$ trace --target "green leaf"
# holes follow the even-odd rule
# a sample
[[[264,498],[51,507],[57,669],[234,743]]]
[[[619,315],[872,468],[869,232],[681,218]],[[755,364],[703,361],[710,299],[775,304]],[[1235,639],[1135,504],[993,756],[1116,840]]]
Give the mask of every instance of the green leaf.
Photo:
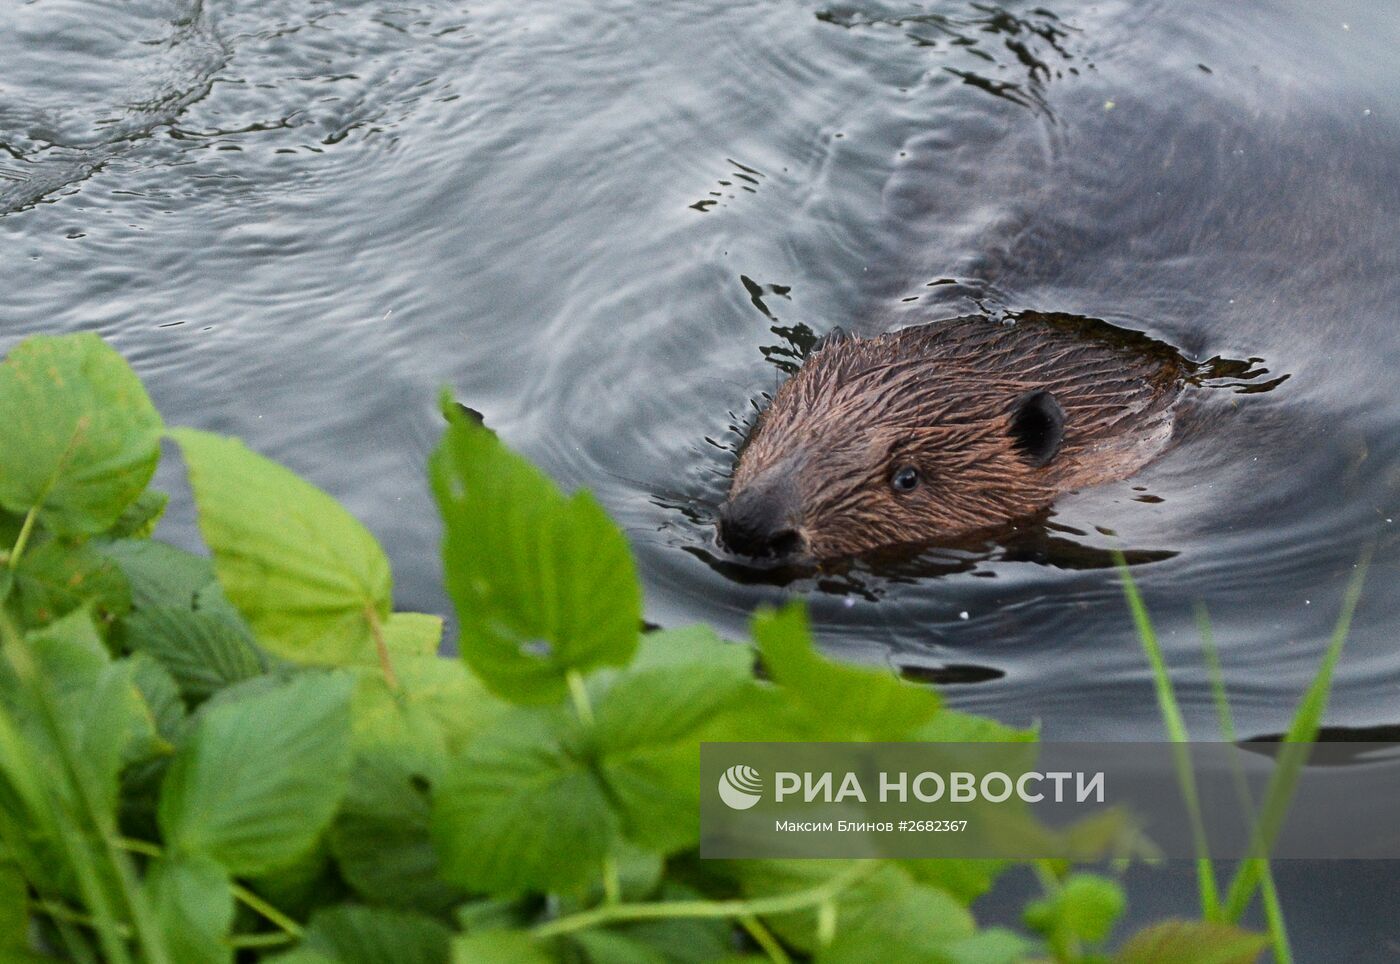
[[[496,721],[512,707],[493,693],[458,660],[431,656],[417,657],[399,657],[394,660],[400,686],[400,695],[407,707],[419,713],[437,728],[449,753],[456,753],[478,734]]]
[[[212,552],[219,581],[228,598],[246,618],[261,645],[275,654],[297,662],[339,665],[367,661],[374,653],[372,626],[388,617],[391,606],[391,578],[388,561],[375,538],[331,497],[283,467],[248,450],[239,441],[189,429],[175,429],[171,434],[180,444],[187,463],[202,533]]]
[[[345,888],[337,876],[325,833],[317,838],[311,849],[301,852],[269,869],[245,878],[250,889],[283,912],[295,918],[304,918],[317,908],[345,897]]]
[[[455,919],[459,931],[473,933],[479,931],[528,927],[539,916],[529,896],[522,898],[503,899],[485,898],[462,903],[455,908],[452,915]]]
[[[1037,735],[1036,730],[1024,730],[1010,727],[991,719],[943,707],[931,720],[910,732],[905,739],[920,742],[943,742],[964,743],[983,742],[1004,743],[1035,742]]]
[[[624,903],[641,903],[649,900],[657,894],[665,871],[665,860],[661,855],[643,849],[625,840],[616,842],[610,855],[609,879],[605,879],[604,868],[601,864],[592,877],[581,886],[551,894],[553,916],[563,917],[590,909],[615,898]],[[459,922],[464,930],[472,930],[473,923],[459,914]],[[493,926],[508,926],[498,923]]]
[[[355,756],[348,792],[328,837],[343,877],[366,901],[441,913],[463,900],[464,892],[439,877],[439,859],[430,834],[430,789],[440,778],[450,755],[508,707],[490,693],[459,661],[430,656],[396,657],[400,688],[390,692],[381,674],[366,671],[358,683],[353,704]]]
[[[699,745],[702,731],[755,686],[748,658],[740,647],[724,646],[726,653],[736,652],[741,658],[706,663],[707,651],[696,648],[687,659],[681,652],[662,655],[656,650],[669,645],[669,640],[650,640],[644,667],[621,674],[606,691],[597,707],[594,731],[598,770],[623,820],[623,833],[643,847],[667,854],[698,843],[699,786],[696,777],[699,766]]]
[[[104,624],[130,609],[130,589],[125,577],[116,565],[88,545],[71,547],[56,541],[49,541],[26,550],[14,572],[14,585],[9,603],[25,627],[40,626],[58,619],[89,603],[95,614]]]
[[[343,964],[441,964],[449,959],[452,934],[444,925],[424,916],[403,911],[350,905],[342,905],[318,911],[313,917],[305,933],[304,941],[306,948],[324,953]]]
[[[146,489],[129,505],[124,509],[112,528],[103,534],[112,539],[132,538],[139,539],[149,538],[163,515],[169,503],[169,494],[157,490]]]
[[[471,890],[499,895],[573,888],[593,876],[618,837],[618,819],[595,773],[590,768],[575,721],[562,710],[518,710],[508,714],[469,744],[434,793],[433,830],[443,862],[442,876]]]
[[[354,701],[354,728],[356,749],[388,745],[407,758],[419,760],[424,773],[436,777],[447,757],[461,750],[467,743],[513,707],[493,694],[460,661],[432,656],[399,656],[394,659],[399,686],[391,690],[379,670],[362,667]]]
[[[246,629],[240,622],[221,612],[196,611],[183,606],[149,606],[131,614],[123,622],[126,643],[129,647],[152,656],[172,674],[185,698],[198,701],[225,687],[265,672],[263,661]]]
[[[726,641],[719,636],[708,626],[698,624],[672,629],[655,630],[644,634],[629,668],[633,670],[649,669],[653,667],[700,664],[722,665],[731,671],[751,677],[755,661],[755,651],[748,645]]]
[[[1028,905],[1024,914],[1026,926],[1044,935],[1052,949],[1061,955],[1066,955],[1077,942],[1095,944],[1105,940],[1125,908],[1126,900],[1120,885],[1114,881],[1091,874],[1076,874],[1067,878],[1053,895]]]
[[[383,674],[364,666],[356,669],[357,682],[352,701],[352,743],[356,755],[383,749],[391,750],[414,772],[428,779],[436,779],[444,768],[449,755],[443,733],[430,714],[415,702],[411,702],[402,690],[391,690]]]
[[[206,708],[189,743],[179,751],[165,779],[158,814],[163,835],[176,853],[211,855],[234,875],[255,874],[285,864],[311,848],[330,821],[346,789],[351,758],[350,729],[351,678],[343,675],[308,674],[265,692]]]
[[[169,671],[156,660],[145,653],[136,653],[124,660],[132,667],[134,684],[148,708],[160,738],[172,742],[179,736],[186,718],[186,709],[181,699],[177,683]]]
[[[1118,964],[1253,964],[1270,943],[1266,937],[1224,923],[1173,920],[1162,922],[1142,930],[1126,943],[1113,960]]]
[[[190,725],[176,682],[160,663],[144,653],[136,653],[124,661],[132,667],[132,679],[154,722],[155,731],[151,740],[130,745],[126,754],[127,764],[121,774],[119,820],[125,831],[136,838],[151,839],[157,837],[156,810],[160,785],[176,746],[181,742]]]
[[[1007,866],[1007,861],[988,859],[913,859],[900,861],[902,867],[918,882],[944,890],[952,895],[965,905],[969,905],[978,897],[990,889],[996,879]]]
[[[672,958],[661,949],[632,935],[610,930],[582,931],[572,937],[572,942],[583,951],[585,960],[591,964],[667,964]]]
[[[155,721],[135,682],[135,666],[128,661],[112,663],[86,612],[81,610],[27,635],[26,640],[39,674],[50,689],[63,725],[70,732],[74,750],[102,795],[100,803],[105,811],[115,811],[118,792],[118,776],[125,762],[148,753],[156,741]],[[35,728],[34,735],[47,744],[42,728]]]
[[[94,684],[101,671],[111,663],[111,657],[96,631],[91,615],[86,610],[80,610],[26,634],[30,650],[44,676],[62,699],[67,693],[81,698]]]
[[[185,856],[153,860],[145,881],[160,929],[165,936],[175,959],[184,964],[214,964],[232,961],[232,951],[225,941],[233,920],[234,903],[228,874],[218,863],[208,857]]]
[[[208,558],[198,556],[162,542],[143,539],[123,539],[104,544],[99,549],[102,556],[112,562],[125,577],[130,587],[132,609],[138,610],[154,606],[169,605],[196,608],[196,597],[203,590],[217,585],[212,564]]]
[[[0,862],[0,960],[8,960],[10,955],[19,955],[29,950],[29,938],[30,922],[28,910],[28,886],[19,868],[13,864]]]
[[[329,844],[343,878],[362,899],[389,906],[440,913],[465,900],[465,892],[440,878],[440,860],[431,835],[430,781],[394,746],[388,745],[358,753],[351,775],[349,789],[329,833]]]
[[[886,960],[919,960],[929,958],[928,950],[970,937],[975,929],[970,912],[951,896],[938,889],[921,885],[897,863],[886,862],[839,893],[836,904],[838,942],[822,954],[822,960],[871,960],[861,949],[878,949]],[[745,893],[752,897],[776,896],[815,887],[850,869],[851,862],[831,860],[750,860],[730,864]],[[819,948],[817,910],[807,910],[764,917],[774,932],[800,950],[812,953]]]
[[[342,964],[336,958],[328,954],[303,947],[298,947],[292,950],[263,959],[280,964]]]
[[[990,928],[969,937],[951,942],[940,948],[940,957],[948,964],[1021,964],[1031,958],[1036,949],[1034,944],[1012,931],[1000,928]]]
[[[434,656],[442,643],[443,621],[441,617],[429,614],[409,612],[395,612],[390,614],[382,627],[386,645],[391,653],[421,656]]]
[[[96,335],[89,333],[27,339],[14,348],[0,366],[0,454],[0,505],[19,514],[38,506],[37,520],[50,532],[71,536],[93,535],[111,527],[148,484],[158,463],[162,422],[140,382],[125,361]]]
[[[676,917],[637,921],[615,925],[604,931],[585,931],[581,942],[600,961],[609,961],[608,957],[600,956],[598,943],[590,943],[585,935],[604,933],[627,939],[631,947],[658,953],[669,964],[713,964],[720,961],[732,961],[733,925],[731,920]],[[663,902],[705,900],[705,895],[685,886],[669,882],[662,885],[659,899]]]
[[[568,672],[625,664],[635,650],[641,617],[641,592],[626,539],[589,493],[581,492],[567,498],[536,468],[504,447],[490,432],[468,423],[452,411],[448,430],[430,462],[432,484],[445,524],[443,551],[447,588],[459,614],[461,654],[498,693],[520,702],[551,702],[564,697]]]
[[[86,695],[82,709],[72,713],[71,719],[78,724],[79,750],[99,778],[101,787],[109,796],[103,803],[115,809],[118,793],[118,777],[125,764],[148,757],[159,744],[152,714],[135,683],[135,666],[127,660],[107,667],[100,673],[91,689]]]
[[[769,677],[808,710],[815,729],[812,738],[888,740],[900,740],[931,721],[940,710],[940,700],[933,690],[904,681],[893,673],[840,664],[823,658],[814,648],[805,609],[797,602],[777,611],[760,612],[753,621],[752,632]]]
[[[603,751],[619,753],[671,743],[692,735],[733,702],[738,693],[751,685],[752,679],[747,669],[725,664],[708,664],[697,661],[625,672],[608,690],[596,710],[596,734]]]
[[[452,944],[452,964],[555,964],[556,958],[546,950],[546,945],[535,939],[527,932],[508,930],[485,930],[456,937]]]

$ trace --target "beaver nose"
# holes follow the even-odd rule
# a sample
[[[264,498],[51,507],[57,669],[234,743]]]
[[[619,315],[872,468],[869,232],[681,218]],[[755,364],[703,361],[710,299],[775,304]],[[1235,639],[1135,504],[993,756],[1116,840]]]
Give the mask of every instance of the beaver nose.
[[[778,484],[754,484],[733,495],[720,509],[718,524],[720,540],[731,551],[752,557],[782,560],[796,556],[805,549],[805,540],[797,524],[798,500],[790,485]]]

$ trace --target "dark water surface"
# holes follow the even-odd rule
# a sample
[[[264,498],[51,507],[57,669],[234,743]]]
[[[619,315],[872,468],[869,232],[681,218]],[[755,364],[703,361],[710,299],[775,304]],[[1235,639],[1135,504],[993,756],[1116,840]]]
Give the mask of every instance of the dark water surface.
[[[1242,730],[1278,732],[1313,671],[1362,546],[1379,547],[1327,719],[1352,728],[1400,724],[1400,524],[1400,8],[1380,3],[923,3],[321,2],[40,0],[0,4],[0,348],[29,333],[97,329],[131,358],[170,420],[237,434],[335,493],[383,539],[396,565],[399,607],[441,611],[436,528],[422,467],[440,429],[433,396],[444,382],[566,487],[591,487],[630,534],[646,578],[649,619],[667,625],[704,619],[737,636],[753,606],[797,592],[809,598],[828,649],[854,660],[895,663],[946,680],[952,702],[1063,739],[1150,739],[1161,733],[1149,677],[1103,550],[1121,545],[1161,559],[1137,567],[1196,735],[1214,733],[1191,606],[1209,606]],[[711,523],[745,425],[808,338],[838,324],[865,334],[975,310],[995,314],[1029,309],[1089,315],[1170,343],[1194,359],[1254,359],[1247,374],[1193,391],[1173,449],[1136,478],[1062,500],[1040,549],[939,555],[891,571],[864,566],[782,587],[738,578],[718,561]],[[192,543],[189,517],[174,517],[165,535]]]

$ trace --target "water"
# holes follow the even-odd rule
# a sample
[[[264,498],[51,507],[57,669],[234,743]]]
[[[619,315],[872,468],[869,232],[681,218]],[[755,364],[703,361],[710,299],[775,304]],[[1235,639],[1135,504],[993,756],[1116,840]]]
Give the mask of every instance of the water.
[[[444,383],[566,487],[589,486],[626,529],[642,563],[649,619],[669,626],[704,619],[737,636],[756,604],[805,596],[829,652],[945,681],[952,703],[1067,739],[1158,737],[1149,677],[1103,550],[1122,545],[1158,560],[1137,567],[1194,733],[1214,734],[1191,607],[1209,606],[1242,731],[1279,732],[1315,667],[1355,559],[1373,541],[1378,551],[1327,721],[1342,728],[1400,724],[1399,598],[1400,420],[1393,368],[1400,342],[1400,12],[1366,2],[1009,4],[887,2],[851,4],[317,2],[41,0],[0,7],[0,306],[5,346],[33,332],[99,330],[132,360],[170,420],[236,434],[335,493],[382,538],[395,563],[399,607],[442,611],[435,519],[422,469],[441,427],[433,399]],[[745,426],[809,337],[838,324],[865,334],[964,312],[1031,310],[1091,315],[1170,343],[1194,359],[1251,359],[1259,392],[1194,388],[1174,448],[1136,478],[1062,499],[1040,550],[932,556],[916,567],[852,570],[781,586],[742,577],[719,562],[711,522]],[[189,514],[174,514],[165,536],[194,544]]]

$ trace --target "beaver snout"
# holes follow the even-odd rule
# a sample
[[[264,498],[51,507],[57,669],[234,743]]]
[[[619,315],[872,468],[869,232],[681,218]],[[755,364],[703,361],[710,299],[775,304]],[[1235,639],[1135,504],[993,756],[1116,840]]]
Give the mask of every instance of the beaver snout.
[[[800,528],[800,499],[790,479],[774,472],[732,493],[719,510],[718,526],[720,540],[730,551],[758,559],[789,560],[806,552],[806,539]]]

